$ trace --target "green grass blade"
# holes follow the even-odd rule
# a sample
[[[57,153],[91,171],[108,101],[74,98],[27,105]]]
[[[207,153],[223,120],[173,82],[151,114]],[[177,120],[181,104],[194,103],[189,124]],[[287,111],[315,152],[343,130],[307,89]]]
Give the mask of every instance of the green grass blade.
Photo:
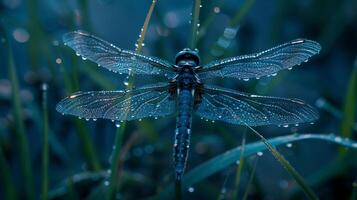
[[[244,2],[236,14],[231,20],[228,26],[221,35],[212,46],[208,52],[215,52],[214,55],[210,53],[206,56],[205,57],[204,61],[209,61],[213,59],[221,56],[225,54],[229,45],[224,45],[223,47],[220,41],[226,41],[223,43],[228,44],[230,44],[235,37],[235,35],[242,20],[246,15],[255,2],[255,0],[245,0]],[[231,34],[227,34],[228,31]]]
[[[14,132],[16,139],[18,142],[18,148],[20,159],[21,170],[24,182],[24,185],[27,199],[31,200],[35,199],[34,186],[34,180],[32,170],[31,158],[30,155],[28,142],[26,134],[21,101],[19,93],[19,86],[16,68],[10,44],[6,33],[4,29],[2,24],[0,24],[0,33],[4,35],[5,41],[4,45],[5,45],[7,61],[9,76],[10,81],[12,86],[12,92],[11,96],[12,104],[12,111],[14,116],[15,122],[16,127]]]
[[[341,136],[344,137],[351,138],[352,134],[352,128],[354,124],[355,119],[355,115],[357,98],[357,56],[354,63],[353,73],[352,71],[351,77],[349,81],[347,93],[344,105],[342,120],[341,127]],[[346,150],[340,147],[339,152],[339,156],[340,158],[346,155]]]
[[[96,154],[95,149],[93,145],[92,141],[89,135],[90,130],[89,132],[88,128],[82,120],[78,119],[74,119],[74,121],[77,131],[79,137],[81,142],[81,147],[87,163],[90,171],[100,171],[101,169],[101,167]]]
[[[298,184],[309,199],[315,200],[319,199],[318,198],[311,188],[306,184],[304,179],[303,178],[295,169],[285,158],[283,155],[278,152],[276,148],[271,145],[268,140],[267,140],[258,132],[254,129],[252,127],[248,126],[248,128],[252,130],[256,135],[260,137],[268,149],[277,160],[285,169],[294,179]]]
[[[44,83],[42,86],[42,99],[43,119],[43,144],[42,165],[42,195],[41,199],[46,200],[48,199],[48,195],[49,179],[48,175],[49,161],[49,142],[48,144],[49,138],[49,131],[48,112],[47,97],[47,93],[48,85]]]
[[[255,174],[256,167],[259,159],[259,156],[254,163],[254,165],[249,178],[247,185],[247,187],[243,196],[242,200],[246,200],[248,197],[251,185],[252,185]]]
[[[124,135],[126,124],[122,122],[121,128],[117,129],[113,151],[112,155],[111,168],[109,187],[107,193],[107,199],[109,200],[113,199],[115,192],[117,191],[120,184],[119,183],[118,169],[120,161],[121,146],[122,146]],[[141,53],[142,48],[144,43],[145,37],[150,20],[156,4],[156,0],[152,0],[152,2],[146,17],[138,40],[136,46],[137,47],[135,51],[137,53]],[[130,74],[128,75],[131,75],[128,81],[128,84],[126,89],[132,89],[134,80],[134,76]],[[127,112],[126,115],[128,114]]]
[[[189,45],[191,49],[195,49],[196,48],[198,32],[199,24],[199,19],[201,3],[201,0],[194,0],[194,4],[192,8],[192,15],[191,26],[192,24],[191,34],[190,45]]]
[[[213,174],[225,169],[225,168],[234,163],[240,158],[241,150],[241,146],[229,150],[201,164],[194,168],[185,175],[183,179],[184,184],[182,188],[187,188],[188,186],[192,186],[197,183],[212,175]],[[276,146],[303,140],[312,139],[321,140],[331,142],[347,147],[357,149],[357,142],[347,139],[342,139],[338,136],[331,134],[291,134],[293,135],[282,136],[273,138],[267,140],[271,145]],[[266,145],[261,141],[251,143],[245,145],[244,158],[255,154],[260,151],[263,151],[267,149]],[[162,190],[162,192],[155,198],[162,199],[167,199],[172,194],[173,188],[173,184]]]
[[[101,166],[97,158],[96,152],[90,137],[89,135],[89,131],[85,123],[82,121],[78,119],[73,118],[72,122],[74,123],[76,129],[76,133],[77,133],[80,139],[81,149],[84,155],[87,166],[88,164],[89,170],[96,171],[97,171],[101,170]],[[60,70],[63,75],[64,79],[64,84],[66,93],[69,94],[78,89],[76,85],[79,82],[77,76],[74,76],[72,81],[69,77],[70,77],[63,66],[63,64],[60,65]],[[72,60],[75,61],[76,57],[72,55]],[[75,71],[77,71],[77,68],[75,68]],[[74,72],[75,74],[78,72]]]
[[[3,187],[4,195],[5,200],[13,200],[17,199],[17,197],[15,187],[13,181],[11,177],[11,171],[9,166],[6,161],[1,145],[0,146],[0,180]],[[1,195],[0,197],[1,199]]]
[[[235,183],[235,189],[232,196],[232,199],[237,199],[237,198],[239,194],[239,190],[240,184],[241,174],[244,164],[244,153],[245,147],[246,135],[246,131],[244,130],[241,147],[241,151],[240,155],[239,162],[237,169]]]

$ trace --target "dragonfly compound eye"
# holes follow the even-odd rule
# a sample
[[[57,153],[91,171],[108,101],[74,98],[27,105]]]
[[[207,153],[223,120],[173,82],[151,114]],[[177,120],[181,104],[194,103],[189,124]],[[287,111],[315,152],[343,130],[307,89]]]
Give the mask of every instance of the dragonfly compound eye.
[[[185,60],[193,60],[195,62],[196,66],[198,66],[200,62],[200,58],[197,51],[192,50],[187,48],[184,49],[177,54],[175,58],[175,62],[177,65],[180,61]]]

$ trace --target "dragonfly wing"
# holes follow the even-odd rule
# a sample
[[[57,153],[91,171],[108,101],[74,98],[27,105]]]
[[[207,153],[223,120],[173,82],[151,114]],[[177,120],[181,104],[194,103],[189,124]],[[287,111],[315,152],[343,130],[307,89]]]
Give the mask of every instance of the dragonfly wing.
[[[65,44],[75,50],[77,55],[81,56],[85,59],[88,59],[109,70],[117,73],[121,73],[128,74],[132,72],[136,74],[153,75],[161,75],[171,79],[175,74],[173,71],[172,64],[164,60],[158,58],[145,56],[129,51],[121,49],[101,39],[81,31],[75,31],[67,33],[63,36],[63,40]]]
[[[313,108],[300,100],[294,99],[281,98],[264,96],[252,95],[228,89],[205,85],[202,97],[202,101],[195,107],[197,115],[210,120],[220,120],[229,123],[241,125],[257,126],[266,125],[285,125],[302,123],[315,121],[318,117],[317,111]]]
[[[228,77],[231,78],[243,79],[258,78],[265,76],[275,75],[279,71],[285,69],[290,69],[294,66],[307,61],[312,56],[318,53],[321,49],[320,44],[314,41],[303,39],[297,39],[255,54],[244,55],[225,59],[211,62],[204,66],[203,66],[202,70],[197,72],[199,75],[200,79],[217,78],[217,77],[224,78]]]
[[[159,117],[173,114],[176,110],[176,102],[175,100],[168,91],[169,87],[167,83],[158,84],[137,89],[130,91],[100,91],[78,92],[64,99],[57,104],[56,110],[61,113],[66,114],[74,115],[81,118],[92,119],[102,118],[114,120],[133,120],[148,117]]]

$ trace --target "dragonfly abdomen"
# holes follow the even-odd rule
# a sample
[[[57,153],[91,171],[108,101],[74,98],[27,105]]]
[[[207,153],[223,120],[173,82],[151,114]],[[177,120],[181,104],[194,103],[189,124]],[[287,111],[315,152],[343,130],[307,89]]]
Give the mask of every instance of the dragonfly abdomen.
[[[192,115],[193,101],[193,92],[189,89],[182,89],[178,94],[178,113],[176,125],[175,136],[175,140],[173,153],[174,159],[174,164],[176,175],[176,179],[181,179],[183,173],[185,168],[189,149],[190,141]]]

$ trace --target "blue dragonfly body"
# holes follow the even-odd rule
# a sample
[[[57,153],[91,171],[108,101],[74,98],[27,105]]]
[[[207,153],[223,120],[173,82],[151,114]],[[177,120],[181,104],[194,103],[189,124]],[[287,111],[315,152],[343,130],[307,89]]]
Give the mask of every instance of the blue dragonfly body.
[[[158,58],[137,54],[131,51],[123,50],[111,44],[96,37],[80,31],[66,33],[63,38],[65,44],[75,50],[77,55],[92,61],[109,70],[120,74],[153,75],[167,77],[167,83],[159,83],[125,91],[99,91],[77,92],[59,102],[56,108],[60,113],[74,115],[82,118],[91,119],[103,118],[115,121],[134,120],[149,117],[154,118],[177,114],[173,155],[176,179],[181,179],[186,165],[190,143],[192,114],[194,113],[203,118],[214,121],[221,121],[233,124],[253,126],[270,125],[285,125],[311,122],[317,119],[318,115],[314,108],[297,99],[292,99],[253,95],[215,86],[204,84],[205,80],[213,78],[229,78],[241,80],[258,79],[265,76],[274,76],[280,70],[289,69],[306,61],[321,50],[321,46],[316,42],[304,39],[297,39],[259,53],[239,56],[211,62],[205,65],[201,65],[199,56],[197,52],[186,48],[177,54],[174,64]]]

